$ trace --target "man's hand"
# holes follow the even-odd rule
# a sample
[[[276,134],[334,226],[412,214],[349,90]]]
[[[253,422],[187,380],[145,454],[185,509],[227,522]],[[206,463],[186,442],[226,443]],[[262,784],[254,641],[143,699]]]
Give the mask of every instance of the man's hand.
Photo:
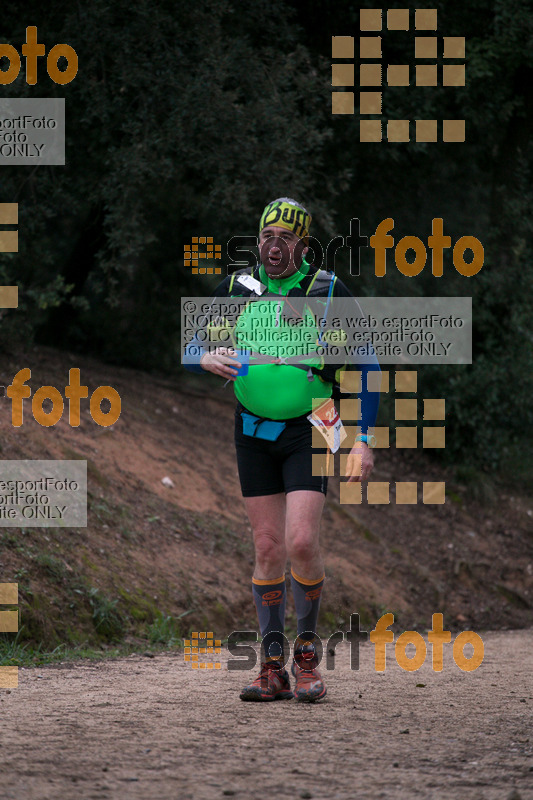
[[[368,480],[374,466],[374,459],[372,451],[365,442],[357,442],[348,454],[346,468],[346,477],[348,477],[348,482],[359,482]]]
[[[243,365],[237,359],[237,355],[232,348],[217,347],[214,353],[207,352],[200,358],[200,365],[204,370],[209,371],[222,377],[235,381],[238,369]]]

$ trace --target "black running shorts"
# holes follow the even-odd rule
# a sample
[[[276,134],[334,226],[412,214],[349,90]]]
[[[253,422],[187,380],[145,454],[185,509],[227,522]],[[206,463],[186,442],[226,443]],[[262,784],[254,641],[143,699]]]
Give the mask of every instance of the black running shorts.
[[[275,442],[243,435],[243,422],[239,411],[246,410],[239,402],[235,411],[235,442],[239,476],[243,497],[263,496],[298,490],[308,490],[321,492],[327,494],[327,476],[312,476],[312,453],[326,453],[326,449],[312,449],[312,425],[305,415],[287,420],[285,428]]]

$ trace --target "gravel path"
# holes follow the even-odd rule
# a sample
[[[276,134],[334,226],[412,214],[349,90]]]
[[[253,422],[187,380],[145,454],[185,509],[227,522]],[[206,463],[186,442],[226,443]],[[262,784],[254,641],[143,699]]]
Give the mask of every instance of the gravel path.
[[[20,670],[18,689],[0,690],[1,744],[0,797],[29,800],[77,800],[120,798],[171,800],[224,798],[373,798],[434,798],[438,800],[533,800],[533,629],[484,633],[485,658],[478,670],[463,673],[453,662],[450,645],[446,645],[443,672],[432,672],[430,646],[425,664],[416,672],[403,671],[395,661],[394,646],[387,644],[387,667],[384,673],[374,671],[374,645],[360,644],[360,670],[350,671],[348,645],[338,645],[334,671],[323,670],[329,692],[325,702],[312,706],[289,701],[272,703],[242,703],[237,692],[255,673],[226,670],[227,653],[222,655],[222,670],[193,671],[179,652],[150,658],[137,655],[113,661],[64,664]]]

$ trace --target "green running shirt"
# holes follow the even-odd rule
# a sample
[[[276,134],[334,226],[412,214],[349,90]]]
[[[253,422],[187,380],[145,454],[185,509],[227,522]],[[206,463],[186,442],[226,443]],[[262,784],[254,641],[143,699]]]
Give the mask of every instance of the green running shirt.
[[[311,353],[317,341],[318,331],[313,317],[310,313],[301,325],[291,325],[281,317],[283,303],[272,298],[251,302],[240,316],[234,330],[234,339],[238,348],[251,350],[248,375],[238,376],[234,382],[235,396],[249,411],[259,416],[277,420],[283,420],[310,413],[313,407],[313,398],[330,398],[333,384],[322,381],[317,375],[313,375],[314,381],[309,381],[307,371],[287,364],[263,363],[254,363],[254,355],[258,353],[272,358]],[[309,264],[304,260],[300,270],[288,278],[274,279],[269,278],[262,264],[260,268],[260,279],[267,287],[268,291],[285,297],[290,290],[299,285],[309,270]],[[304,361],[311,366],[320,366],[320,358],[311,356]]]

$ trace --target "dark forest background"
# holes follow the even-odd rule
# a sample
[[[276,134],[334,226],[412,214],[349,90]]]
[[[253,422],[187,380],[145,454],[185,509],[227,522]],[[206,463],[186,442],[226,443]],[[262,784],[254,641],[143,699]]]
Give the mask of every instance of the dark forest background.
[[[88,2],[25,3],[23,12],[12,3],[2,6],[0,40],[21,49],[27,25],[35,25],[47,51],[57,43],[69,43],[79,54],[79,74],[68,86],[53,84],[41,57],[37,86],[26,85],[24,65],[16,82],[0,88],[2,97],[66,97],[67,166],[0,168],[0,202],[19,202],[20,253],[0,255],[0,284],[19,284],[20,309],[1,312],[0,346],[9,352],[33,342],[93,355],[109,362],[170,374],[179,374],[180,295],[208,295],[220,279],[215,276],[192,276],[183,261],[183,245],[199,234],[226,243],[233,235],[256,235],[259,214],[268,200],[281,195],[296,196],[312,211],[314,235],[322,242],[349,232],[349,219],[359,217],[363,234],[370,236],[383,218],[393,217],[395,242],[409,233],[427,241],[433,217],[442,217],[453,244],[462,235],[475,235],[485,246],[485,266],[470,279],[456,273],[448,250],[442,279],[432,277],[429,263],[416,279],[401,276],[390,253],[386,279],[375,278],[369,251],[362,251],[361,276],[349,276],[347,249],[338,252],[335,269],[356,295],[472,295],[474,320],[473,365],[420,368],[419,396],[447,398],[447,442],[440,456],[474,476],[497,473],[511,480],[532,481],[533,293],[531,288],[533,245],[533,5],[525,0],[431,2],[425,6],[438,8],[439,36],[466,36],[466,87],[385,88],[384,118],[466,119],[466,143],[360,144],[357,115],[331,116],[331,35],[358,35],[359,8],[376,5],[310,1],[301,6],[282,0],[259,2],[144,0],[92,0]],[[384,33],[383,63],[414,64],[413,29],[410,33]],[[388,9],[409,4],[389,2]]]

